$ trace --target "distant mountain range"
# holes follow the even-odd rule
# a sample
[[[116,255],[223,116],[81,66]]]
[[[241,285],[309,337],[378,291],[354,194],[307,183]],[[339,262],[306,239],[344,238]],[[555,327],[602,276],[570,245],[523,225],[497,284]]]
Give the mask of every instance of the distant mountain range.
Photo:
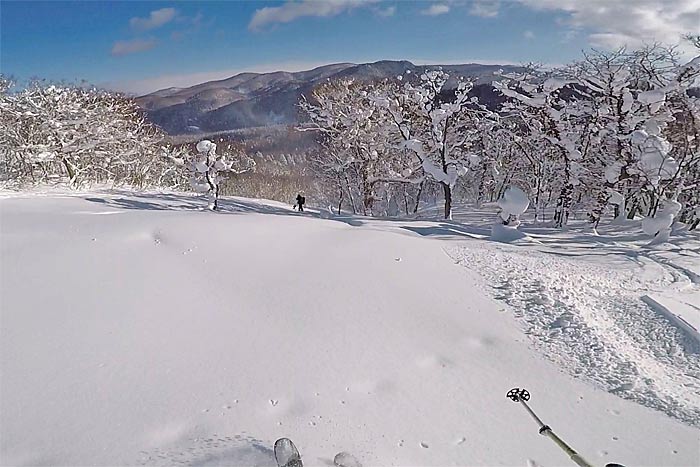
[[[412,73],[418,77],[423,71],[440,67],[454,77],[471,77],[477,84],[472,92],[488,105],[494,105],[502,98],[493,91],[491,83],[496,77],[494,73],[499,70],[512,71],[519,67],[504,65],[465,64],[457,65],[415,65],[408,61],[380,61],[374,63],[360,64],[342,63],[328,65],[302,72],[242,73],[223,80],[212,81],[185,88],[169,88],[136,98],[138,105],[145,109],[150,120],[172,135],[207,133],[274,125],[291,125],[300,123],[303,118],[297,106],[302,95],[308,96],[315,87],[324,82],[339,79],[351,79],[362,82],[370,82]]]

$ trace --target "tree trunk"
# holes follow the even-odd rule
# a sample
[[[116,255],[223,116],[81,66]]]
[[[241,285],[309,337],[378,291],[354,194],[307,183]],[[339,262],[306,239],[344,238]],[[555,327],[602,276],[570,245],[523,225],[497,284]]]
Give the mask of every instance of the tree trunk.
[[[211,174],[208,170],[206,173],[206,180],[209,187],[209,191],[208,195],[210,200],[209,205],[211,210],[217,210],[218,201],[219,185],[215,183],[211,176]],[[214,200],[212,204],[211,200],[212,195]]]
[[[75,170],[70,162],[64,157],[63,156],[62,161],[66,169],[70,179],[70,184],[72,185],[77,183],[77,179]]]
[[[651,217],[655,216],[655,215],[658,210],[661,200],[661,196],[656,196],[656,194],[652,192],[649,196],[650,196],[650,206],[648,216],[652,216]]]
[[[368,211],[370,216],[372,215],[373,202],[374,200],[372,195],[366,191],[363,194],[363,211],[364,215],[368,215]]]
[[[405,212],[408,217],[409,213],[408,198],[406,186],[404,184],[403,189],[403,195],[405,211]]]
[[[560,228],[567,224],[573,199],[574,186],[571,182],[570,162],[567,154],[564,151],[562,155],[564,162],[564,182],[557,201],[554,218],[555,223],[555,227]]]
[[[424,188],[425,180],[424,180],[420,183],[418,192],[416,196],[416,202],[413,211],[414,214],[416,214],[419,208],[420,200],[422,193]]]
[[[451,220],[452,218],[452,192],[451,188],[448,184],[441,182],[444,191],[445,205],[444,218]]]
[[[338,215],[342,214],[341,213],[341,209],[344,195],[344,192],[341,185],[340,190],[338,208]]]
[[[536,223],[540,221],[541,207],[541,179],[538,174],[537,179],[535,198],[535,208],[534,219]]]
[[[219,188],[219,185],[217,184],[215,188],[214,197],[215,195],[213,209],[214,210],[216,211],[218,208]]]
[[[373,216],[373,206],[375,199],[375,194],[374,190],[376,181],[369,182],[367,174],[363,173],[362,176],[363,201],[364,215],[368,215]]]
[[[626,204],[630,206],[626,216],[628,220],[633,220],[639,208],[639,203],[637,198],[635,197],[632,201],[631,205]]]
[[[566,225],[569,217],[572,201],[573,185],[569,183],[563,186],[557,202],[554,218],[555,223],[555,227],[560,228]]]
[[[350,201],[353,214],[357,214],[356,206],[355,203],[354,198],[352,194],[351,185],[349,180],[347,174],[344,174],[344,178],[346,183],[346,187],[349,198]]]
[[[476,207],[480,209],[484,198],[485,191],[486,165],[482,164],[482,168],[478,186],[478,189],[476,201]]]

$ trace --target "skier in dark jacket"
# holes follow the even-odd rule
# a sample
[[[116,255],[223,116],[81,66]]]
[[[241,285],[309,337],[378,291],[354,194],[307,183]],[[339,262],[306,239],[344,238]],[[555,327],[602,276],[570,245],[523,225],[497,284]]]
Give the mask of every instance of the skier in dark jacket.
[[[303,212],[303,206],[305,203],[305,197],[300,193],[299,193],[296,198],[297,205],[300,212]]]

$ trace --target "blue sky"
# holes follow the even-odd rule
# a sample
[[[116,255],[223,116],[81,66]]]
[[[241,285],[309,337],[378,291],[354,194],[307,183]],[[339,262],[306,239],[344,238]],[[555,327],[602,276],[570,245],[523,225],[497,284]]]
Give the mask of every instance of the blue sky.
[[[112,2],[4,1],[0,1],[0,70],[21,80],[33,76],[55,80],[81,80],[135,93],[223,78],[244,71],[300,70],[331,62],[364,62],[385,59],[405,59],[422,63],[516,63],[535,61],[554,64],[569,62],[590,46],[606,48],[655,40],[676,43],[683,32],[700,32],[700,2],[696,0],[455,0],[425,2],[353,0],[250,2],[243,1],[195,2]]]

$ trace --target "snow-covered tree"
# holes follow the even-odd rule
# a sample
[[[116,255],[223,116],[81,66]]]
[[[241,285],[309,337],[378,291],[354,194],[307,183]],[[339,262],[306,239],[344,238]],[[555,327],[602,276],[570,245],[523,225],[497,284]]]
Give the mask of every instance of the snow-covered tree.
[[[498,139],[517,151],[521,157],[513,159],[503,147],[494,158],[485,145],[485,155],[522,178],[521,187],[536,186],[539,194],[543,188],[556,198],[555,225],[564,226],[573,208],[586,209],[594,227],[598,224],[607,204],[613,204],[620,218],[631,218],[638,214],[652,216],[664,200],[682,200],[680,217],[687,220],[695,215],[698,156],[697,98],[690,91],[690,87],[697,84],[700,67],[700,57],[682,66],[673,50],[656,44],[635,51],[593,52],[585,54],[583,60],[561,69],[545,71],[531,69],[524,73],[506,75],[496,86],[509,100],[500,111],[501,120],[512,124],[491,127],[484,139],[488,140],[494,129],[502,134],[505,128],[513,136]],[[554,167],[553,171],[532,170],[533,167]],[[534,205],[539,212],[539,201]]]
[[[400,183],[416,183],[411,171],[404,168],[405,150],[396,147],[390,143],[386,127],[387,117],[383,107],[379,105],[380,97],[386,95],[389,83],[365,85],[346,80],[321,85],[311,95],[312,100],[302,99],[300,106],[309,118],[309,124],[300,129],[317,131],[323,150],[313,165],[322,177],[335,182],[341,198],[347,192],[354,209],[354,191],[362,198],[362,210],[365,215],[373,215],[376,202],[381,199],[380,193],[388,193],[382,185]]]
[[[466,79],[458,80],[455,90],[449,90],[447,86],[449,75],[440,69],[426,72],[420,76],[420,83],[415,85],[408,81],[402,86],[395,87],[393,93],[375,98],[375,102],[384,109],[394,134],[393,141],[397,148],[410,150],[416,156],[403,171],[405,175],[411,175],[419,167],[423,174],[438,183],[442,188],[444,196],[444,217],[448,219],[452,217],[453,191],[459,177],[465,175],[470,167],[478,165],[478,158],[471,149],[478,137],[479,119],[488,112],[479,104],[477,99],[468,95],[474,84]]]
[[[526,138],[537,143],[539,156],[556,161],[559,174],[557,178],[556,208],[554,216],[555,226],[561,227],[567,223],[573,202],[575,187],[580,184],[582,169],[581,163],[587,152],[590,133],[586,128],[590,122],[581,106],[575,105],[576,101],[565,95],[562,91],[571,83],[557,72],[544,73],[534,68],[525,73],[504,75],[507,80],[496,83],[497,89],[513,100],[504,106],[504,112],[516,118],[516,129],[527,128]]]
[[[227,175],[234,174],[241,174],[255,169],[255,160],[243,155],[237,160],[229,159],[224,155],[217,154],[217,145],[209,140],[200,140],[196,146],[196,152],[189,157],[185,165],[190,173],[190,185],[194,191],[207,194],[209,200],[208,209],[217,211],[221,184]]]
[[[56,182],[65,181],[73,186],[89,183],[110,182],[141,186],[157,183],[166,164],[162,148],[163,134],[145,120],[142,112],[132,100],[120,95],[96,89],[35,83],[17,93],[0,92],[0,154],[6,182],[16,184]]]
[[[488,111],[469,95],[473,83],[467,80],[458,80],[455,88],[447,88],[448,75],[439,69],[422,74],[418,83],[412,83],[408,80],[391,80],[370,85],[343,81],[325,84],[314,91],[311,100],[302,100],[301,107],[309,117],[311,123],[305,128],[319,131],[323,136],[320,140],[326,152],[325,165],[318,164],[324,174],[333,173],[340,193],[353,191],[351,187],[355,184],[363,200],[363,212],[371,215],[376,201],[383,201],[382,212],[394,212],[400,202],[409,213],[409,197],[415,213],[427,179],[440,185],[443,192],[445,203],[444,217],[451,218],[453,191],[459,177],[465,175],[470,166],[478,164],[478,158],[471,149],[478,136],[478,121]]]

